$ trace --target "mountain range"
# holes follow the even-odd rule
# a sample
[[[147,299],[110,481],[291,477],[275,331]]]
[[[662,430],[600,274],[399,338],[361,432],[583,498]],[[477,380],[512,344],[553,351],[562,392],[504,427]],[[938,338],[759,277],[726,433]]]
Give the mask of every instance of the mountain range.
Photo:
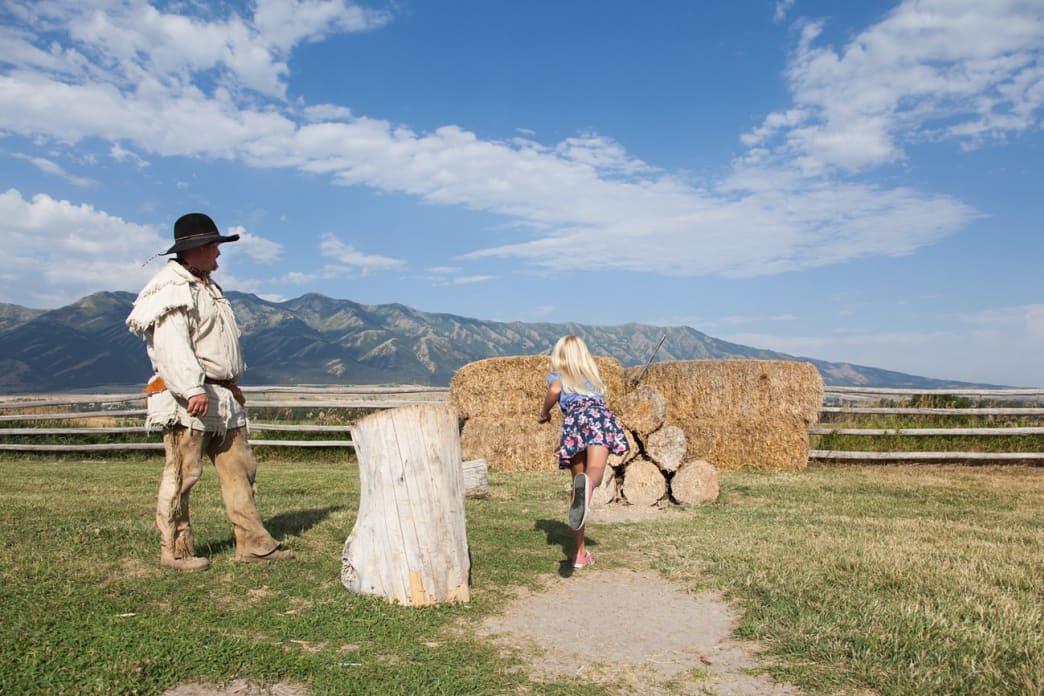
[[[470,362],[491,357],[548,353],[557,338],[569,332],[583,337],[594,354],[615,357],[625,366],[645,365],[663,336],[655,361],[741,358],[799,360],[814,363],[828,385],[914,388],[919,389],[986,386],[920,377],[871,367],[803,358],[722,341],[688,327],[662,327],[634,323],[615,326],[595,326],[572,323],[495,322],[446,314],[422,312],[400,304],[365,305],[312,293],[282,302],[269,301],[250,294],[228,292],[242,332],[242,342],[248,365],[243,384],[394,384],[447,385],[456,369]],[[143,342],[128,331],[124,323],[135,296],[125,292],[97,292],[59,309],[41,310],[0,303],[0,393],[27,393],[139,387],[152,375]]]

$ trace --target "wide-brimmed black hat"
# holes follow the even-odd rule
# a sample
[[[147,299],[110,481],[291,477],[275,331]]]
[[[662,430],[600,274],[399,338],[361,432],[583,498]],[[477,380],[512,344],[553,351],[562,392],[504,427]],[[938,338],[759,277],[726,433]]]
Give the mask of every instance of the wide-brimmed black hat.
[[[174,224],[174,235],[175,243],[162,255],[167,255],[177,253],[216,242],[221,243],[239,240],[240,235],[236,234],[225,236],[221,235],[214,221],[207,215],[200,213],[189,213],[179,218]]]

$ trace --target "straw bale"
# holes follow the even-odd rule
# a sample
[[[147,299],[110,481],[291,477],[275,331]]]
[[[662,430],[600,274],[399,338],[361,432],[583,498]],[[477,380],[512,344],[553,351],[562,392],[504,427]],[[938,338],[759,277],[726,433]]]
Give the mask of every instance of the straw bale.
[[[722,471],[746,467],[776,470],[800,471],[806,466],[809,446],[806,428],[817,419],[823,396],[822,378],[812,364],[789,361],[744,360],[699,360],[662,362],[651,364],[643,382],[659,388],[667,403],[667,422],[681,427],[688,441],[687,457],[709,459]]]
[[[541,408],[547,387],[546,380],[550,370],[550,358],[546,355],[491,358],[466,364],[456,371],[450,382],[450,399],[460,419],[465,420],[475,417],[497,418],[526,416],[534,419]],[[624,394],[624,377],[622,365],[614,358],[595,356],[595,361],[608,392],[607,405],[615,410],[615,400]]]
[[[631,504],[636,506],[647,507],[656,503],[667,494],[667,482],[660,470],[654,463],[645,459],[636,459],[629,463],[625,469],[622,490],[623,497]]]
[[[489,468],[505,471],[517,470],[532,471],[552,471],[558,468],[557,450],[559,441],[561,416],[556,427],[554,416],[551,424],[538,424],[534,414],[530,413],[524,417],[508,418],[472,417],[465,422],[461,434],[462,457],[466,460],[485,459]]]
[[[817,420],[823,397],[822,377],[811,363],[771,360],[695,360],[691,361],[668,361],[651,364],[643,382],[659,389],[667,402],[668,419],[676,421],[692,417],[798,418],[809,424]]]
[[[666,401],[662,393],[654,386],[645,384],[617,399],[618,415],[625,428],[636,432],[640,437],[644,438],[662,426],[666,415]]]
[[[720,491],[718,470],[706,460],[687,460],[681,464],[671,480],[670,485],[672,497],[679,503],[700,503],[716,501]]]
[[[634,436],[630,430],[624,427],[624,431],[629,449],[625,454],[621,455],[610,454],[608,458],[608,464],[612,467],[619,467],[635,458],[639,452],[639,448]]]
[[[665,472],[674,472],[684,459],[687,448],[687,441],[684,431],[676,425],[667,425],[652,433],[646,442],[645,451],[647,456]]]
[[[801,471],[808,465],[809,443],[804,419],[697,418],[678,423],[685,432],[688,442],[687,457],[704,459],[714,462],[720,471],[729,471],[745,468],[788,471]]]

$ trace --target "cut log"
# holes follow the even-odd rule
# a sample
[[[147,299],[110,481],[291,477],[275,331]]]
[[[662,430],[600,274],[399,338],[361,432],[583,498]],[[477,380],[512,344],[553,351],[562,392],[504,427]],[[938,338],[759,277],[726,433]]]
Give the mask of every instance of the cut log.
[[[361,481],[360,502],[356,522],[343,547],[341,580],[344,587],[355,593],[379,596],[404,605],[417,606],[469,601],[470,563],[465,520],[463,471],[456,411],[448,404],[403,407],[375,413],[357,422],[352,428]]]
[[[664,422],[666,414],[666,401],[659,389],[650,385],[641,385],[635,390],[624,395],[617,400],[616,404],[619,417],[626,430],[633,430],[643,438],[660,428]]]
[[[711,464],[705,460],[690,460],[681,464],[670,483],[671,495],[679,503],[696,503],[713,502],[717,500],[719,493],[719,477],[717,469]]]
[[[637,459],[630,462],[625,469],[622,490],[622,494],[630,504],[645,507],[655,504],[667,494],[667,483],[662,473],[656,464],[644,459]]]
[[[489,493],[488,484],[488,467],[485,459],[475,459],[463,462],[462,466],[463,472],[464,493],[466,498],[483,498],[487,497]]]
[[[665,472],[675,472],[685,457],[687,446],[687,439],[684,432],[678,425],[667,425],[652,433],[647,439],[645,449],[647,456]]]
[[[604,509],[616,499],[618,486],[615,472],[612,466],[606,466],[601,484],[592,491],[591,504],[592,508],[597,509]]]

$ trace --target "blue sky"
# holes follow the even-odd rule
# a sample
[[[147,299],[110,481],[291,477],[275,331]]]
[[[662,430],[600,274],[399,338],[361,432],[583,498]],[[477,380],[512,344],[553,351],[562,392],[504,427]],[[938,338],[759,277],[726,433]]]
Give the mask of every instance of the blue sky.
[[[283,301],[311,291],[368,304],[392,303],[488,320],[683,325],[751,346],[941,378],[1044,387],[1044,133],[1044,7],[1039,0],[934,0],[848,3],[793,0],[590,2],[267,0],[244,2],[85,0],[6,0],[0,7],[0,253],[0,302],[52,309],[99,290],[137,291],[163,261],[145,261],[170,245],[172,221],[184,212],[205,211],[242,241],[223,246],[219,279],[225,287]]]

